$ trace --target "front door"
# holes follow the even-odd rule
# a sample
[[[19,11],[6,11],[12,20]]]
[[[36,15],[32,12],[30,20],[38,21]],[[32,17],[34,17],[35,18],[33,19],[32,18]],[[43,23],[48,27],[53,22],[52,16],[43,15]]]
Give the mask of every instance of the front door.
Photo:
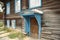
[[[38,36],[38,24],[36,19],[34,18],[36,17],[31,17],[30,20],[31,23],[29,24],[31,25],[30,28],[31,36],[35,38],[39,37]]]

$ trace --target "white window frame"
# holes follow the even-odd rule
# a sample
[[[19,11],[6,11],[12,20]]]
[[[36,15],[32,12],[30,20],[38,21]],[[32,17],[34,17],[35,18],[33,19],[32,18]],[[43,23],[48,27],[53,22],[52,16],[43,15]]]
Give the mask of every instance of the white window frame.
[[[15,0],[15,13],[21,12],[21,0]],[[17,2],[19,1],[19,3],[20,1],[19,6]],[[20,8],[17,7],[18,5],[19,7]]]
[[[16,27],[16,20],[11,20],[11,27],[15,29]]]
[[[37,8],[42,6],[42,0],[29,0],[29,8]],[[34,2],[31,2],[32,1]]]
[[[7,2],[6,5],[6,14],[10,14],[10,2]]]
[[[10,20],[7,20],[7,26],[9,29],[10,25]]]

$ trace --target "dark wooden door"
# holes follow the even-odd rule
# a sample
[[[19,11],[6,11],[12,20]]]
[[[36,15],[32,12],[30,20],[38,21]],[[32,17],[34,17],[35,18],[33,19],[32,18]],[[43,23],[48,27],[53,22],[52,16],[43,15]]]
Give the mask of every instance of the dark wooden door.
[[[31,21],[30,25],[31,23],[30,27],[31,25],[30,29],[31,35],[33,37],[38,37],[38,25],[36,20],[34,16],[33,18],[30,18],[30,23]]]

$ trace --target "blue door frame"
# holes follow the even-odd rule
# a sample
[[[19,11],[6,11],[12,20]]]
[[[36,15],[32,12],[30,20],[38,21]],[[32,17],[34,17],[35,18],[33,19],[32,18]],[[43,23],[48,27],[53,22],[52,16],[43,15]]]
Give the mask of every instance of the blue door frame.
[[[40,40],[41,33],[42,31],[41,22],[41,15],[37,14],[35,14],[35,17],[38,23],[38,29],[39,27],[38,32],[38,36]]]
[[[41,14],[35,13],[31,14],[22,14],[23,18],[24,16],[25,22],[25,31],[29,36],[30,34],[30,17],[35,17],[37,21],[38,25],[38,34],[39,40],[41,35],[42,30],[41,23]]]
[[[25,17],[24,15],[25,23],[25,31],[29,36],[30,34],[30,17],[28,16]]]

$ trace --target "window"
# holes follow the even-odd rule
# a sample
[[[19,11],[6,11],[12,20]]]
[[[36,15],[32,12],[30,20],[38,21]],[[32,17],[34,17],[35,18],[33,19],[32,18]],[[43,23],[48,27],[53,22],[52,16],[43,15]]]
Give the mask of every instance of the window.
[[[15,13],[22,11],[21,10],[21,0],[15,0]]]
[[[42,6],[41,5],[41,0],[29,0],[29,8],[34,8]]]
[[[10,3],[9,1],[6,5],[6,14],[10,14]]]
[[[11,20],[11,26],[12,28],[16,28],[16,20]]]
[[[10,27],[10,20],[7,20],[7,27]]]

